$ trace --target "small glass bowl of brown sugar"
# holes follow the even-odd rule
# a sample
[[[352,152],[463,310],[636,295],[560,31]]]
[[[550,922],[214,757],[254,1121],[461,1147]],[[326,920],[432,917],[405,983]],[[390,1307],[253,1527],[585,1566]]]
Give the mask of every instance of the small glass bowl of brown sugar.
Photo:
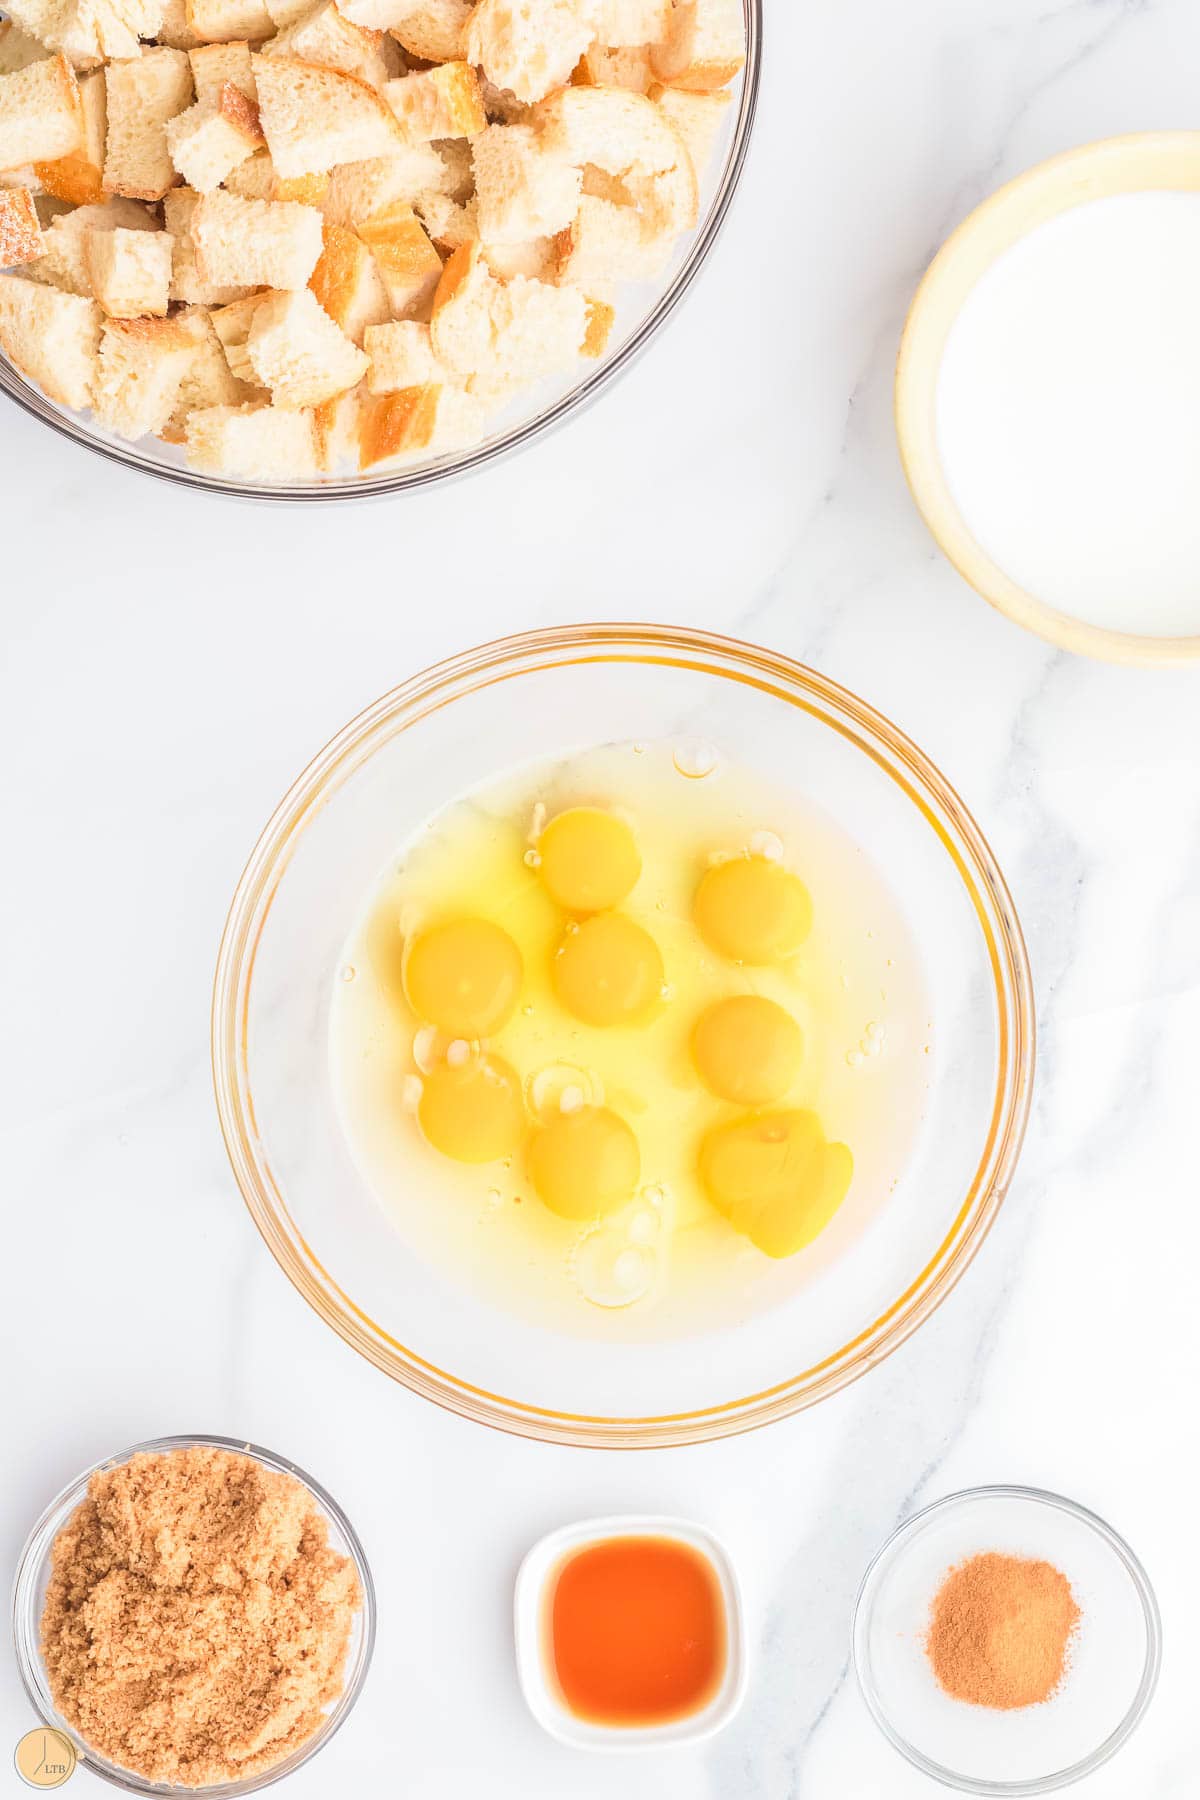
[[[1065,1787],[1096,1771],[1127,1741],[1150,1703],[1160,1670],[1161,1630],[1157,1604],[1146,1574],[1127,1544],[1100,1518],[1068,1499],[1028,1487],[993,1486],[948,1496],[911,1517],[883,1546],[866,1572],[857,1601],[853,1632],[855,1668],[868,1709],[896,1749],[925,1774],[964,1793],[996,1797],[1042,1795]]]
[[[298,1769],[330,1741],[351,1712],[365,1680],[375,1644],[375,1589],[362,1545],[341,1508],[317,1482],[290,1461],[246,1441],[197,1434],[140,1443],[85,1470],[49,1504],[25,1543],[14,1583],[13,1632],[17,1664],[39,1719],[70,1740],[82,1765],[129,1794],[239,1797],[259,1791]],[[118,1642],[129,1618],[163,1645],[152,1702],[165,1727],[144,1730],[123,1690],[137,1656],[136,1642]]]

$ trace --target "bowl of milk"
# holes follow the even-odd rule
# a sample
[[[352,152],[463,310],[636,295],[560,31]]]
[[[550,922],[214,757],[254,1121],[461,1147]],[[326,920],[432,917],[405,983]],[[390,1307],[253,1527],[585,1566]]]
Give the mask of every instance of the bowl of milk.
[[[1164,664],[1200,659],[1200,131],[1137,134],[1084,146],[1039,165],[993,195],[959,227],[932,262],[910,310],[897,365],[896,418],[902,462],[918,508],[943,551],[968,582],[1000,611],[1064,649],[1127,663]]]

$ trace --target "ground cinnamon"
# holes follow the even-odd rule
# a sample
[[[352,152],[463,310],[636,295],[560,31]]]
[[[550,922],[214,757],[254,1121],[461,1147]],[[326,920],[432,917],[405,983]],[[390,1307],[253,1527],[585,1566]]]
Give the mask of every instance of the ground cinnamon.
[[[250,1457],[200,1446],[161,1454],[143,1454],[91,1476],[87,1495],[53,1542],[51,1579],[42,1618],[42,1644],[52,1696],[67,1722],[105,1758],[152,1781],[194,1787],[245,1778],[271,1767],[303,1744],[321,1726],[324,1706],[341,1691],[353,1617],[362,1599],[354,1564],[327,1544],[327,1526],[306,1488],[291,1476],[267,1470]]]
[[[925,1646],[934,1674],[944,1691],[954,1698],[985,1707],[1007,1710],[1045,1702],[1057,1691],[1064,1677],[1080,1613],[1067,1578],[1049,1562],[998,1553],[983,1553],[949,1570],[934,1600]]]

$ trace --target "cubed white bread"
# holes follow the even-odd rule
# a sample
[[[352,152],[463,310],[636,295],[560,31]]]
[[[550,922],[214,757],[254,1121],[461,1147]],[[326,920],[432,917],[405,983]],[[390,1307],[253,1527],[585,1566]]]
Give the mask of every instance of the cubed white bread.
[[[226,83],[217,99],[197,103],[167,124],[167,142],[175,168],[185,183],[199,193],[211,192],[263,145],[256,106],[231,83]]]
[[[67,407],[84,408],[91,403],[102,317],[100,309],[90,300],[25,280],[20,275],[0,273],[0,348],[16,368],[37,384],[50,399]]]
[[[255,314],[265,295],[261,293],[253,293],[229,305],[211,310],[210,322],[224,354],[228,368],[234,377],[255,389],[262,388],[248,353],[249,333]]]
[[[488,412],[486,403],[460,386],[444,380],[367,399],[362,406],[359,430],[359,467],[361,472],[378,465],[446,454],[475,444],[484,436]]]
[[[26,189],[0,190],[0,269],[10,269],[35,261],[44,254],[45,243],[33,197]]]
[[[552,285],[520,276],[499,284],[492,301],[493,367],[501,377],[530,382],[569,367],[581,352],[588,326],[588,307],[584,295],[570,286]]]
[[[555,234],[574,219],[581,193],[581,171],[562,152],[546,146],[532,126],[519,125],[490,125],[472,141],[477,203],[476,214],[480,238],[488,244],[520,244],[537,237]]]
[[[374,258],[362,240],[351,229],[325,221],[322,254],[308,285],[319,303],[350,340],[361,347],[368,328],[389,320],[392,315],[387,293]]]
[[[400,15],[391,19],[387,28],[406,52],[422,61],[440,63],[461,60],[465,54],[465,29],[474,7],[474,0],[414,0],[399,0]],[[397,0],[359,0],[360,4],[382,4],[395,13]],[[353,12],[356,0],[347,0]]]
[[[97,21],[97,29],[102,55],[107,59],[138,54],[139,40],[157,39],[163,23],[163,0],[90,0],[92,10]]]
[[[276,25],[263,0],[187,0],[187,22],[200,43],[243,41],[255,44],[263,42],[275,33]]]
[[[440,379],[444,374],[432,346],[430,327],[427,323],[409,320],[370,326],[365,336],[364,347],[370,364],[367,380],[368,392],[379,394],[420,386]]]
[[[398,121],[380,93],[358,77],[290,58],[262,56],[259,60],[257,75],[262,127],[277,171],[282,178],[324,172],[340,164],[384,156],[402,147],[403,139]]]
[[[42,187],[33,165],[22,165],[12,170],[0,172],[0,191],[12,189],[25,189],[38,198],[42,195]]]
[[[474,139],[456,138],[440,140],[432,146],[443,166],[443,173],[440,181],[428,184],[430,188],[440,191],[459,203],[465,203],[475,192],[475,179],[472,146]]]
[[[315,0],[265,0],[277,32],[285,30],[312,12]]]
[[[531,105],[520,99],[508,89],[502,88],[490,82],[484,74],[480,82],[486,115],[491,123],[528,123],[532,113]]]
[[[468,60],[480,66],[491,83],[527,103],[536,101],[566,83],[593,38],[592,7],[575,0],[480,0],[464,33]]]
[[[724,86],[738,74],[745,62],[744,19],[741,0],[678,0],[671,13],[666,37],[652,47],[651,58],[656,75],[665,83],[696,91],[710,91]]]
[[[224,87],[230,83],[250,102],[257,103],[256,83],[251,45],[245,41],[199,45],[189,52],[196,101],[201,104],[218,101]]]
[[[85,235],[85,258],[91,291],[107,316],[127,319],[166,315],[169,307],[173,242],[170,233],[120,229],[91,229]]]
[[[407,75],[386,84],[382,93],[398,121],[405,143],[416,144],[441,139],[470,138],[485,129],[487,119],[475,70],[467,62],[455,62]]]
[[[398,52],[395,45],[382,32],[365,28],[346,18],[332,0],[326,0],[264,45],[262,53],[267,56],[282,55],[356,76],[373,88],[380,89],[397,73]]]
[[[656,81],[650,59],[649,46],[612,48],[593,43],[585,53],[573,77],[573,84],[622,88],[645,94]]]
[[[284,483],[315,478],[319,471],[317,445],[311,414],[262,405],[250,405],[238,407],[223,406],[193,409],[187,420],[186,454],[189,465],[196,469],[247,481]]]
[[[83,148],[84,120],[78,85],[70,62],[61,54],[31,64],[0,77],[0,171],[77,154]]]
[[[162,46],[146,49],[138,59],[111,63],[106,70],[107,132],[103,185],[106,192],[149,201],[160,200],[178,180],[167,142],[166,125],[191,103],[193,92],[191,66],[185,52]]]
[[[187,415],[194,409],[221,406],[238,406],[255,399],[255,390],[232,375],[220,342],[213,328],[209,311],[206,307],[191,307],[176,316],[175,322],[193,343],[193,353],[179,389],[173,414],[160,434],[170,442],[181,443],[185,442]]]
[[[83,121],[81,146],[75,153],[62,158],[37,163],[36,172],[44,192],[73,205],[95,204],[104,200],[103,177],[107,134],[106,79],[104,70],[99,69],[77,78]]]
[[[163,318],[107,319],[102,330],[93,402],[97,422],[117,435],[132,440],[162,431],[176,408],[179,391],[195,351],[192,339],[175,321]]]
[[[163,0],[161,26],[156,36],[160,44],[187,51],[199,46],[203,41],[189,24],[187,0]]]
[[[474,198],[462,206],[439,192],[420,195],[415,203],[415,209],[429,238],[441,249],[450,252],[479,239]]]
[[[371,252],[387,295],[392,316],[399,318],[423,316],[431,304],[442,275],[441,258],[412,207],[398,203],[359,223],[358,234]]]
[[[221,285],[264,286],[279,289],[296,289],[306,287],[322,251],[322,215],[314,208],[293,202],[248,201],[219,189],[203,197],[192,215],[190,228],[196,254],[197,270],[204,281]]]
[[[163,201],[164,224],[172,239],[172,268],[171,301],[198,306],[221,306],[230,304],[243,297],[249,284],[227,284],[210,282],[201,276],[196,260],[195,246],[191,234],[191,221],[202,196],[188,188],[180,187],[172,190]]]
[[[501,285],[491,274],[476,242],[457,249],[446,263],[434,297],[430,322],[432,348],[439,362],[450,372],[463,377],[495,368],[492,310]]]
[[[273,404],[292,411],[315,406],[357,385],[368,371],[368,357],[344,335],[308,289],[293,292],[267,294],[254,312],[247,341],[247,356],[259,383],[271,391]]]
[[[274,200],[289,200],[316,207],[323,207],[328,193],[330,178],[328,174],[308,175],[285,180],[279,177],[268,151],[260,150],[231,172],[223,184],[230,192],[247,199]]]
[[[538,237],[522,244],[494,244],[481,239],[481,254],[491,273],[501,280],[508,280],[517,275],[540,280],[553,280],[557,278],[557,264],[556,237]]]
[[[365,390],[361,385],[312,408],[312,419],[319,467],[323,472],[330,473],[357,459],[361,413]]]
[[[708,164],[718,135],[729,113],[733,96],[725,89],[708,92],[696,92],[655,83],[649,90],[649,96],[669,120],[687,147],[697,179],[701,177]]]
[[[95,68],[103,59],[133,57],[139,53],[139,39],[156,37],[162,22],[162,0],[7,0],[6,9],[18,26],[50,50],[63,53],[79,69]]]
[[[45,46],[39,39],[24,31],[13,21],[6,19],[0,22],[0,75],[12,73],[44,59],[50,54]]]
[[[400,148],[388,156],[341,164],[331,172],[322,206],[326,218],[333,223],[353,227],[398,203],[412,204],[420,194],[439,189],[444,179],[444,164],[432,144]]]
[[[573,224],[557,236],[558,279],[586,291],[620,280],[653,281],[661,276],[670,257],[670,238],[648,232],[638,209],[585,194]]]
[[[44,254],[37,262],[29,264],[25,273],[33,280],[78,295],[92,297],[87,258],[87,238],[90,230],[123,228],[133,231],[154,232],[158,224],[147,209],[130,200],[116,198],[101,204],[83,206],[58,213],[44,230]]]
[[[592,164],[622,179],[630,174],[654,175],[674,168],[687,159],[686,148],[680,136],[663,112],[645,96],[625,89],[573,86],[554,95],[537,108],[537,123],[547,146],[579,166]]]
[[[610,47],[645,46],[663,41],[667,37],[672,13],[672,0],[600,0],[595,19],[595,38],[599,44]]]

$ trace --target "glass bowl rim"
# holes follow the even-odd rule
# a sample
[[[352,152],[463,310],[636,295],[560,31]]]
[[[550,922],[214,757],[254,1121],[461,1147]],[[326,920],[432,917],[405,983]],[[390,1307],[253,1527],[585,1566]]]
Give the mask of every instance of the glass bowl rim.
[[[106,443],[73,412],[61,412],[0,354],[0,392],[33,418],[79,446],[111,462],[166,483],[200,492],[260,502],[323,503],[377,499],[457,479],[517,454],[531,441],[551,434],[590,405],[642,355],[691,288],[723,226],[743,172],[757,112],[761,79],[764,0],[742,0],[746,29],[746,54],[734,128],[716,192],[694,232],[682,261],[650,309],[626,340],[556,401],[532,417],[513,425],[493,441],[463,452],[450,452],[439,461],[338,485],[316,480],[292,484],[257,483],[214,477],[195,469],[165,465],[140,452],[136,443]]]
[[[859,1689],[876,1726],[909,1763],[942,1785],[990,1800],[1017,1800],[1060,1790],[1097,1771],[1114,1756],[1141,1722],[1157,1688],[1162,1656],[1161,1617],[1154,1589],[1142,1564],[1125,1539],[1101,1517],[1083,1505],[1053,1491],[1017,1484],[987,1484],[951,1493],[919,1509],[896,1528],[871,1558],[858,1589],[853,1612],[852,1653]],[[926,1756],[893,1725],[868,1674],[866,1641],[875,1586],[887,1567],[900,1555],[917,1527],[932,1516],[981,1499],[1016,1499],[1064,1512],[1092,1530],[1118,1556],[1140,1600],[1147,1633],[1146,1659],[1137,1691],[1122,1721],[1086,1756],[1065,1768],[1040,1777],[1004,1782],[965,1776]]]
[[[96,1775],[128,1793],[152,1796],[212,1796],[227,1800],[263,1790],[306,1764],[340,1730],[356,1704],[373,1660],[377,1626],[377,1602],[373,1576],[361,1540],[342,1508],[320,1483],[293,1461],[246,1439],[209,1434],[180,1434],[145,1440],[96,1461],[65,1485],[46,1506],[25,1540],[17,1563],[12,1592],[12,1631],[16,1661],[24,1690],[40,1720],[71,1742],[80,1763]],[[151,1782],[102,1758],[77,1730],[57,1718],[45,1718],[44,1665],[40,1647],[40,1616],[36,1616],[38,1580],[58,1533],[85,1495],[89,1480],[96,1472],[125,1463],[138,1453],[161,1454],[201,1445],[244,1455],[273,1471],[291,1475],[305,1487],[341,1535],[354,1562],[362,1594],[362,1643],[345,1685],[321,1727],[292,1756],[248,1778],[203,1786],[182,1786]]]
[[[1035,1052],[1035,1023],[1029,960],[1010,894],[988,844],[961,799],[928,757],[882,714],[839,684],[778,652],[688,627],[609,622],[544,628],[495,640],[436,663],[385,694],[354,717],[301,772],[264,826],[233,894],[218,955],[212,998],[212,1067],[218,1117],[235,1178],[257,1228],[286,1275],[328,1325],[385,1373],[460,1415],[525,1436],[586,1447],[657,1447],[713,1440],[785,1417],[843,1387],[904,1342],[952,1289],[990,1228],[1014,1173],[1028,1119]],[[795,706],[843,736],[895,782],[941,841],[972,904],[986,943],[997,1010],[998,1072],[991,1122],[979,1165],[946,1237],[932,1259],[872,1324],[822,1362],[758,1394],[681,1414],[619,1418],[570,1413],[491,1393],[459,1379],[392,1338],[339,1287],[299,1231],[256,1146],[253,1098],[242,1078],[247,1038],[246,1004],[259,937],[296,838],[332,791],[392,736],[482,687],[519,676],[595,662],[639,663],[729,679]]]

